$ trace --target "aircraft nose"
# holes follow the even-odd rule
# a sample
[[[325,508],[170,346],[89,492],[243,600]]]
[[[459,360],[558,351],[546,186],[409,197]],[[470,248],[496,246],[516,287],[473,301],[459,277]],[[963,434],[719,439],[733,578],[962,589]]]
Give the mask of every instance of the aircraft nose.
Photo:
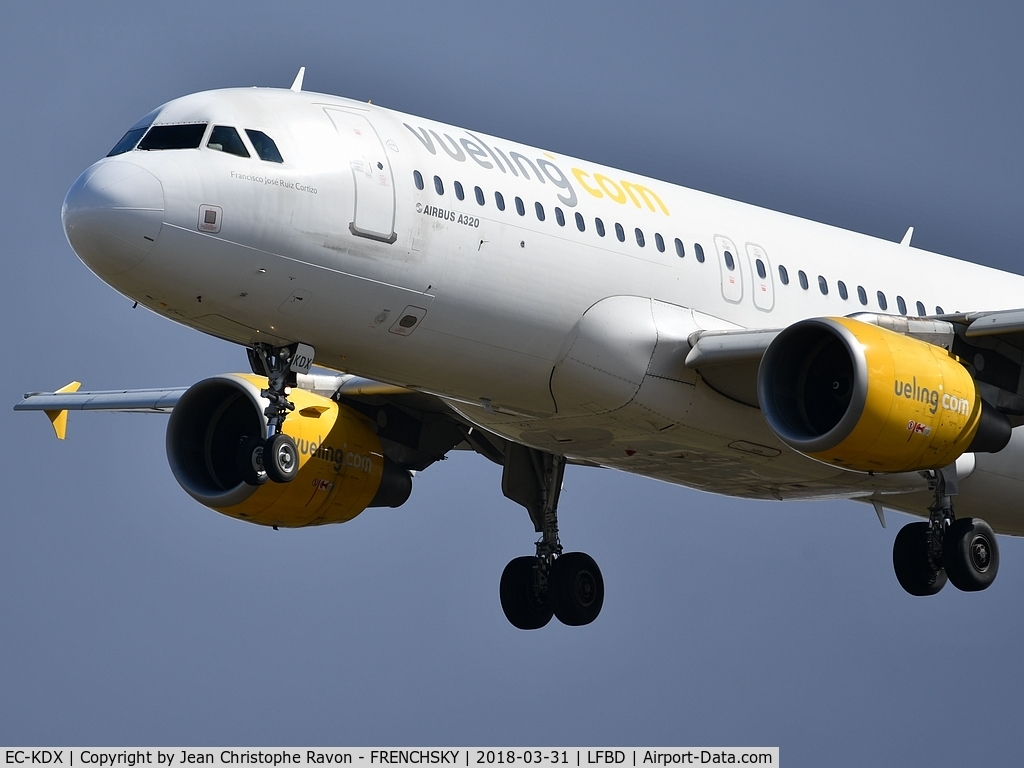
[[[93,271],[102,276],[114,275],[127,271],[143,261],[156,241],[163,219],[164,195],[161,183],[157,177],[140,166],[122,160],[104,160],[85,171],[68,191],[62,209],[62,221],[67,239],[76,253]]]

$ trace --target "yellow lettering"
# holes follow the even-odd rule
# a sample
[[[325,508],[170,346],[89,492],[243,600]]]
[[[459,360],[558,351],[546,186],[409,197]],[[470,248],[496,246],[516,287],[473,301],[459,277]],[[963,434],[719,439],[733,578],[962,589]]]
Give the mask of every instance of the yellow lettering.
[[[626,204],[630,199],[637,208],[642,208],[644,203],[650,211],[655,212],[659,210],[667,216],[670,215],[668,208],[657,194],[648,187],[625,180],[617,182],[602,174],[598,173],[591,175],[579,168],[571,168],[572,173],[581,187],[595,198],[607,197],[619,204]],[[589,182],[591,178],[596,187]]]
[[[615,182],[602,174],[594,174],[594,179],[607,196],[618,203],[622,204],[626,202],[626,196]],[[612,189],[608,189],[610,184]]]
[[[636,184],[623,180],[621,183],[623,188],[629,195],[635,205],[640,208],[640,203],[633,191],[637,192],[652,212],[656,210],[652,202],[651,197],[656,202],[665,215],[669,215],[668,210],[656,193],[645,186]]]
[[[603,195],[600,190],[591,187],[584,181],[583,177],[590,175],[578,168],[572,168],[571,171],[579,183],[588,193],[597,198],[601,198]]]

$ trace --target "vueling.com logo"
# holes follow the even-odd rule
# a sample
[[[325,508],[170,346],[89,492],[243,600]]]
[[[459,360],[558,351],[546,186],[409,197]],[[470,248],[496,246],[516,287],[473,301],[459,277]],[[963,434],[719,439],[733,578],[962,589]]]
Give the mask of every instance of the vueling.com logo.
[[[554,161],[555,157],[547,153],[542,157],[531,159],[520,152],[489,145],[476,135],[465,130],[466,138],[456,139],[446,133],[441,136],[434,129],[415,128],[404,122],[406,127],[432,155],[436,155],[438,146],[454,161],[465,162],[470,159],[483,168],[545,184],[550,183],[558,189],[557,197],[565,206],[574,207],[579,203],[575,189],[569,178]],[[617,181],[602,173],[591,173],[576,167],[569,169],[582,189],[595,198],[606,198],[621,205],[632,203],[635,207],[669,215],[669,211],[659,196],[647,186],[623,179]]]
[[[952,411],[962,415],[970,414],[971,404],[969,399],[946,393],[941,395],[939,390],[919,386],[915,376],[911,382],[907,382],[896,380],[894,386],[895,396],[918,401],[927,405],[930,413],[935,415],[941,403],[943,410]]]

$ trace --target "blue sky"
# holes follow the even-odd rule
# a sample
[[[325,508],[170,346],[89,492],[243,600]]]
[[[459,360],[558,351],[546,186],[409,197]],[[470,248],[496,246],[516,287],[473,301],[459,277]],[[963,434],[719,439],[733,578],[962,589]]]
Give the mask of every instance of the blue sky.
[[[564,542],[597,558],[608,586],[604,612],[591,627],[520,633],[506,623],[497,601],[498,578],[508,559],[531,551],[534,534],[525,513],[500,494],[500,470],[478,456],[455,456],[418,476],[412,500],[399,510],[371,510],[343,527],[277,533],[227,519],[194,503],[171,478],[163,451],[164,417],[72,414],[67,442],[56,443],[43,418],[10,411],[23,393],[81,380],[89,389],[189,384],[211,374],[246,368],[244,351],[138,310],[88,272],[67,246],[59,222],[60,200],[76,177],[152,107],[185,93],[226,86],[287,86],[303,64],[307,89],[348,96],[890,239],[915,225],[915,246],[1022,272],[1019,231],[1024,174],[1021,15],[1005,4],[877,2],[844,9],[816,3],[297,3],[12,5],[0,27],[2,302],[6,372],[0,382],[4,495],[0,541],[0,744],[779,745],[787,765],[1008,764],[1019,753],[1024,542],[1003,538],[1001,576],[989,591],[971,596],[949,589],[927,601],[907,597],[891,575],[891,544],[903,518],[892,513],[884,531],[869,508],[849,503],[767,504],[716,497],[608,471],[570,468],[560,508]]]

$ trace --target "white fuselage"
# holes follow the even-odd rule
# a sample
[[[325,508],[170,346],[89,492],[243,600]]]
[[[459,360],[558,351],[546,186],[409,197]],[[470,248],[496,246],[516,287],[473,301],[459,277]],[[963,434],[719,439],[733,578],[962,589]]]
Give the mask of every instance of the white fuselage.
[[[1019,307],[1024,291],[1022,277],[366,104],[320,94],[264,89],[240,89],[197,94],[170,102],[156,113],[156,124],[207,123],[200,149],[129,152],[102,160],[85,173],[69,194],[65,215],[81,207],[106,205],[115,212],[105,229],[69,235],[80,256],[102,279],[159,314],[237,343],[298,341],[314,346],[321,365],[439,395],[480,426],[539,449],[707,490],[752,498],[874,498],[889,506],[923,515],[931,497],[920,474],[873,476],[832,468],[793,452],[774,436],[757,409],[722,396],[678,360],[688,334],[698,329],[781,328],[803,318],[868,311],[917,315]],[[1016,435],[1004,452],[961,459],[960,510],[986,517],[997,530],[1024,534],[1024,517],[1012,508],[1024,487],[1024,447]],[[636,370],[602,370],[600,350],[589,352],[593,374],[573,368],[567,352],[591,328],[604,329],[636,356]],[[234,155],[208,147],[210,131],[218,125],[263,131],[279,146],[284,163]]]

